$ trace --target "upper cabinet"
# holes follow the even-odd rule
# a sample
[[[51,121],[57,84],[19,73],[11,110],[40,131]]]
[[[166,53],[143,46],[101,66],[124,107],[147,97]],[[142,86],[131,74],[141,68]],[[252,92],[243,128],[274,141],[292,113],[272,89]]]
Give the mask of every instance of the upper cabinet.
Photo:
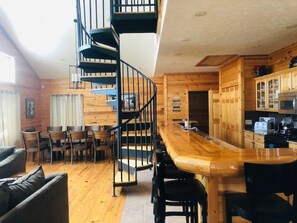
[[[280,73],[281,83],[280,88],[280,92],[282,93],[286,92],[297,91],[297,71],[294,67],[293,69],[288,69],[277,73]]]
[[[268,76],[261,77],[256,79],[256,110],[261,111],[266,111],[277,112],[278,110],[278,95],[280,91],[280,77],[279,75],[275,75],[271,76],[272,75],[266,75]]]

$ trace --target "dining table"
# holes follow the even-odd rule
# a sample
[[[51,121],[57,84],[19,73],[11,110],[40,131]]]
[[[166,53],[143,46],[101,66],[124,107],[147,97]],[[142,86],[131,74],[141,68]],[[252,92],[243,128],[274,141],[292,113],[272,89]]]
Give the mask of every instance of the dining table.
[[[158,126],[158,131],[166,147],[168,153],[171,157],[177,167],[181,170],[196,174],[196,177],[201,180],[205,187],[208,194],[208,222],[212,223],[225,222],[224,205],[224,194],[230,192],[239,191],[241,192],[245,191],[245,186],[243,166],[245,162],[262,163],[285,163],[297,160],[297,150],[289,148],[258,149],[248,148],[239,148],[219,139],[214,138],[202,132],[185,130],[182,125],[175,123],[165,124],[161,122]]]

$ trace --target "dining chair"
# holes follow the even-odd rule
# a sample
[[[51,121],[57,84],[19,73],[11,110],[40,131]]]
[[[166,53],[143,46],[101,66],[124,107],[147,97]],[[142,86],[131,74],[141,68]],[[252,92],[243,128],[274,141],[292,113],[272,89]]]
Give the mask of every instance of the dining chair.
[[[48,150],[49,148],[49,146],[47,142],[42,142],[41,140],[40,133],[39,131],[35,131],[31,132],[22,131],[22,137],[24,146],[27,153],[32,153],[33,155],[33,162],[36,154],[38,158],[38,164],[40,164],[40,154],[42,151],[43,158],[44,160],[44,150]]]
[[[68,132],[71,131],[81,131],[82,130],[82,126],[67,126],[66,129]]]
[[[94,154],[94,162],[96,162],[97,158],[97,152],[103,152],[105,158],[107,152],[109,152],[109,163],[111,159],[111,148],[110,137],[107,131],[103,130],[95,130],[91,132],[93,132],[93,136]]]
[[[87,132],[88,138],[87,142],[88,148],[89,148],[91,153],[91,157],[93,157],[94,150],[95,146],[93,142],[93,131],[97,131],[100,130],[100,126],[98,125],[87,125],[86,124],[85,129]]]
[[[65,163],[67,149],[68,150],[70,149],[70,145],[68,144],[67,135],[67,131],[49,131],[49,138],[51,154],[50,153],[51,159],[51,163],[53,163],[53,152],[62,152],[64,163]]]
[[[52,131],[62,131],[62,126],[47,126],[47,132]]]
[[[70,131],[69,136],[69,140],[71,148],[71,163],[73,163],[73,159],[74,153],[81,152],[81,157],[82,155],[82,153],[85,152],[85,160],[87,163],[88,151],[87,140],[88,136],[87,135],[87,131],[83,130],[85,131]]]
[[[33,132],[37,130],[33,127],[30,127],[23,130],[26,132]]]
[[[225,194],[226,210],[226,223],[232,223],[232,216],[239,216],[254,223],[286,223],[290,222],[297,223],[297,198],[296,194],[297,190],[297,161],[280,164],[270,164],[244,163],[244,171],[245,177],[246,193],[229,193]],[[293,205],[291,205],[285,196],[290,196],[288,195],[293,195]],[[285,195],[284,197],[279,196],[282,194]]]

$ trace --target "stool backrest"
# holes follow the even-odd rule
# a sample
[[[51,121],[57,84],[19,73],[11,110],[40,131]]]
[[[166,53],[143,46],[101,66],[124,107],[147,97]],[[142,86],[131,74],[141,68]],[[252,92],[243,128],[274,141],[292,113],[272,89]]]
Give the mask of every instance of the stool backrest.
[[[248,194],[258,195],[262,195],[276,193],[283,193],[286,195],[290,195],[297,191],[297,161],[293,161],[295,162],[280,164],[264,164],[248,163],[244,163],[245,176],[246,186],[246,190]]]

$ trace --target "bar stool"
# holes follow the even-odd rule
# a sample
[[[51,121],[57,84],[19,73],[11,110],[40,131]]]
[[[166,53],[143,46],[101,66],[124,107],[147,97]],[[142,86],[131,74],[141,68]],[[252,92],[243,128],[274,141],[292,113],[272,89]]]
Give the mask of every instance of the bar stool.
[[[297,223],[297,193],[297,161],[289,163],[283,164],[266,164],[244,163],[245,178],[246,186],[246,193],[230,193],[225,195],[226,207],[226,223],[232,223],[232,216],[239,216],[252,222],[275,223],[286,223],[290,222]],[[276,193],[283,193],[287,196],[294,195],[293,200],[293,206],[286,200],[277,195]]]
[[[155,164],[158,162],[164,163],[164,173],[163,175],[164,179],[177,179],[181,180],[186,179],[192,179],[196,176],[192,173],[191,173],[179,170],[174,163],[170,156],[167,154],[165,146],[158,145],[158,149],[154,151],[154,156]],[[152,181],[151,203],[153,203],[153,198],[156,192],[156,168],[154,168],[153,176]],[[163,154],[157,154],[159,155],[155,154],[158,152]]]
[[[157,162],[154,167],[156,172],[156,188],[157,192],[154,196],[154,208],[155,222],[164,223],[166,216],[186,216],[186,223],[190,219],[192,223],[198,223],[198,202],[201,207],[202,211],[202,222],[205,223],[207,222],[207,194],[204,187],[200,181],[196,179],[172,180],[164,181],[165,167],[164,161],[162,162],[163,153],[160,149],[156,149]],[[165,206],[178,206],[182,207],[182,211],[167,211]]]

